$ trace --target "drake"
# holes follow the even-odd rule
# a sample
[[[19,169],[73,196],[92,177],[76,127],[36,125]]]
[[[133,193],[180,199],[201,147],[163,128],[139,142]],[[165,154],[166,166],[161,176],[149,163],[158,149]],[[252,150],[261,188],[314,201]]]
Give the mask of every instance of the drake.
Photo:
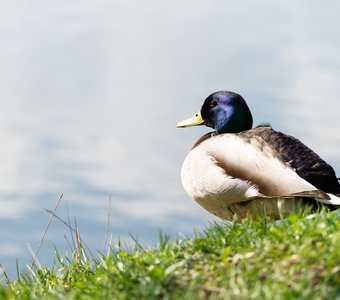
[[[251,112],[244,99],[238,94],[227,91],[218,91],[207,97],[198,114],[177,124],[178,128],[201,125],[205,125],[216,130],[202,136],[192,147],[182,165],[181,174],[182,183],[187,193],[204,208],[211,213],[225,220],[241,220],[249,216],[255,217],[266,216],[277,219],[283,215],[303,209],[308,206],[317,207],[317,203],[322,203],[333,208],[340,205],[340,185],[333,168],[299,140],[283,133],[273,130],[269,124],[261,125],[253,128],[253,120]]]

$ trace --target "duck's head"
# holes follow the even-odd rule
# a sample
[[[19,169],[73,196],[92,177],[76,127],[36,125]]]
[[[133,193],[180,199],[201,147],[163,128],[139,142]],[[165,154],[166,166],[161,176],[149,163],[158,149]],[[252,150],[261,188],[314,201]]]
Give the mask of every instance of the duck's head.
[[[235,93],[227,91],[220,91],[214,93],[207,97],[199,113],[198,113],[193,117],[182,121],[177,124],[178,128],[193,126],[204,125],[215,129],[217,133],[235,133],[250,129],[252,128],[253,119],[250,111],[244,99],[239,95]]]

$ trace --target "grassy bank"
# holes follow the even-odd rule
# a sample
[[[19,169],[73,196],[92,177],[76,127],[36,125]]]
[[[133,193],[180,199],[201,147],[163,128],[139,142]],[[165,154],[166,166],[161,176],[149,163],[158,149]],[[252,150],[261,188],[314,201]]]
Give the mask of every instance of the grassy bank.
[[[310,218],[299,215],[292,215],[280,223],[264,220],[254,221],[250,220],[241,225],[233,224],[214,224],[203,233],[197,233],[195,237],[171,242],[164,236],[160,237],[158,246],[151,249],[145,249],[136,242],[135,249],[128,251],[122,248],[110,251],[109,255],[92,256],[77,242],[72,258],[62,257],[57,252],[55,268],[35,267],[32,272],[21,275],[19,280],[6,282],[6,277],[2,278],[2,286],[0,292],[1,299],[157,299],[316,299],[340,299],[340,215],[323,211]]]

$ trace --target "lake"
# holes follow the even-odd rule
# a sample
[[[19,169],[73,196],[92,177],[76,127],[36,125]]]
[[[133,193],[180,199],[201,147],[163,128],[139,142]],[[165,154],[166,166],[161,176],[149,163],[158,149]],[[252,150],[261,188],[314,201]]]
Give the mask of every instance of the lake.
[[[0,262],[11,277],[15,277],[16,258],[23,271],[31,260],[30,248],[36,250],[51,215],[43,209],[53,210],[61,194],[62,199],[56,213],[61,219],[78,223],[82,237],[93,251],[103,251],[108,220],[114,246],[120,238],[126,244],[135,236],[143,245],[150,247],[157,242],[160,231],[175,236],[191,236],[196,229],[202,229],[217,219],[206,212],[186,195],[180,181],[181,164],[192,143],[209,128],[175,129],[176,122],[196,114],[207,95],[218,90],[230,90],[242,94],[252,110],[255,124],[268,121],[276,129],[298,137],[318,153],[340,173],[339,97],[340,91],[340,3],[335,1],[238,1],[153,1],[90,0],[74,1],[13,0],[0,2],[0,100],[1,104],[0,117],[0,206]],[[57,219],[53,219],[37,259],[46,266],[52,265],[55,244],[61,254],[70,253],[68,228]]]

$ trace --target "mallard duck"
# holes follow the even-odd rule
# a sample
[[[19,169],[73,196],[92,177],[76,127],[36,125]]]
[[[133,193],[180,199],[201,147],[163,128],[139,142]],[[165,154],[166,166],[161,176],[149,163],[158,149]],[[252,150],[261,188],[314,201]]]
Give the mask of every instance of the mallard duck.
[[[187,193],[204,208],[211,213],[225,220],[241,220],[249,216],[266,216],[277,219],[289,213],[304,209],[309,206],[321,203],[334,208],[340,205],[340,185],[333,168],[299,140],[293,137],[274,130],[268,123],[252,128],[253,124],[252,114],[245,100],[238,94],[227,91],[218,91],[207,97],[200,111],[193,117],[178,123],[177,128],[201,125],[205,125],[216,130],[204,135],[196,141],[187,155],[182,165],[181,174],[182,183]]]

